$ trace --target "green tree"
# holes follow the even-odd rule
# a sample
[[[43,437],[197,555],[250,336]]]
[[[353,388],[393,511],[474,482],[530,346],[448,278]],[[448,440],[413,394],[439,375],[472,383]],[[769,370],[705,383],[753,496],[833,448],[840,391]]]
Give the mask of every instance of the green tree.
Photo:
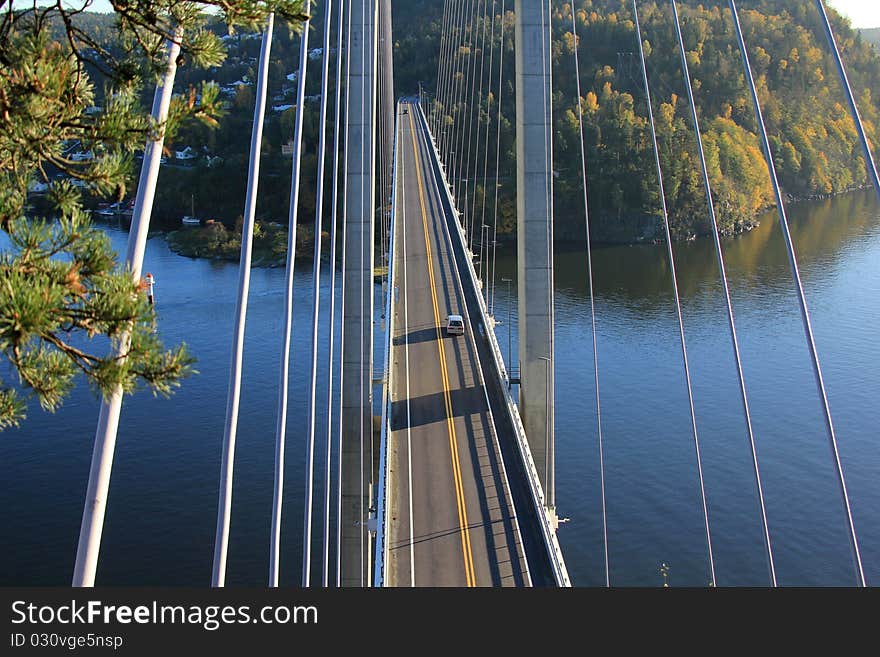
[[[123,198],[132,178],[134,154],[149,139],[170,138],[182,122],[195,119],[215,128],[223,112],[216,85],[207,81],[174,99],[166,125],[155,123],[142,103],[143,90],[165,71],[164,44],[181,30],[181,54],[177,66],[217,67],[226,57],[222,41],[204,26],[203,8],[215,8],[229,28],[258,29],[272,10],[295,30],[304,20],[302,0],[202,0],[198,3],[179,0],[111,0],[117,24],[112,37],[89,29],[86,0],[77,8],[63,3],[22,11],[13,9],[11,0],[0,0],[0,226],[8,243],[0,255],[0,348],[19,382],[0,382],[0,429],[23,421],[28,400],[35,397],[45,410],[57,410],[81,373],[98,392],[106,394],[120,386],[127,394],[143,386],[158,394],[169,394],[192,370],[193,359],[183,345],[167,350],[155,331],[155,314],[130,273],[122,270],[105,234],[94,228],[82,206],[82,188],[91,196]],[[28,187],[37,182],[49,185],[44,217],[26,217]],[[124,358],[113,358],[111,347],[120,344],[127,333],[131,340]],[[73,143],[91,159],[75,161],[67,155]]]

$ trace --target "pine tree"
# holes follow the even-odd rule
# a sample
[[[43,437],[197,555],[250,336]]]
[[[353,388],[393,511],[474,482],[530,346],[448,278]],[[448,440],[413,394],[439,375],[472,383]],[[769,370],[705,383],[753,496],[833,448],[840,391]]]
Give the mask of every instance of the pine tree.
[[[122,268],[105,234],[93,226],[82,206],[82,193],[122,200],[134,174],[134,156],[147,140],[171,136],[183,121],[198,120],[215,128],[223,113],[216,84],[206,83],[174,98],[166,125],[157,125],[141,102],[141,92],[164,72],[164,45],[180,27],[183,35],[178,66],[218,67],[225,58],[224,42],[205,27],[204,9],[214,10],[230,29],[260,29],[270,11],[286,20],[293,31],[305,20],[302,0],[111,0],[117,27],[112,44],[98,39],[83,27],[82,13],[92,2],[75,9],[64,3],[22,11],[12,9],[12,0],[0,0],[0,226],[8,242],[0,254],[0,351],[12,367],[8,369],[18,381],[0,381],[0,430],[23,422],[28,401],[36,397],[44,410],[56,411],[81,375],[99,392],[106,395],[119,386],[128,394],[142,387],[167,396],[193,371],[194,360],[184,344],[166,349],[156,332],[156,317],[138,281]],[[28,187],[38,182],[48,184],[48,217],[26,217]],[[93,159],[74,161],[65,155],[64,145],[77,142]],[[123,360],[112,355],[126,333],[131,343]],[[96,80],[104,85],[103,108],[94,112]],[[58,170],[64,178],[49,177]]]

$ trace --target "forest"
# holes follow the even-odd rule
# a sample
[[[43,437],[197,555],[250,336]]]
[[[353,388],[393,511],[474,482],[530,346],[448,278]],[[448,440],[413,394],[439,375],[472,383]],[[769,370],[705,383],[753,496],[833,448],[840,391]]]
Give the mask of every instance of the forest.
[[[552,23],[555,232],[558,241],[582,238],[584,221],[573,48],[579,49],[591,228],[596,242],[634,242],[661,238],[662,219],[632,7],[628,0],[574,0],[577,39],[572,34],[571,4],[554,1]],[[741,0],[738,4],[781,183],[792,201],[842,193],[868,184],[857,138],[813,3],[778,0]],[[755,225],[758,216],[774,203],[727,2],[678,2],[718,217],[724,235],[734,234]],[[241,82],[227,98],[226,113],[217,130],[195,123],[183,127],[167,147],[169,155],[188,146],[217,158],[213,166],[162,167],[155,214],[159,226],[176,227],[194,203],[197,215],[221,221],[233,231],[244,206],[245,177],[260,39],[240,32],[227,40],[228,58],[223,65],[206,71],[183,66],[177,75],[180,90],[208,79],[223,85]],[[500,150],[498,217],[500,239],[512,239],[515,227],[514,29],[513,0],[478,0],[472,43],[459,49],[458,70],[483,70],[482,95],[448,107],[433,104],[449,130],[471,130],[473,166],[489,157],[489,176],[470,176],[469,204],[494,216],[494,174],[500,102]],[[711,230],[670,8],[667,2],[638,3],[674,240],[692,238]],[[293,84],[288,77],[298,66],[298,37],[277,28],[270,61],[269,98],[258,214],[261,221],[286,223],[291,161],[281,150],[293,137]],[[430,101],[436,90],[443,4],[440,0],[394,2],[395,93],[399,96],[417,93],[420,83]],[[829,10],[869,136],[876,143],[880,106],[871,90],[880,88],[880,55],[843,17]],[[309,61],[300,221],[307,225],[314,220],[320,59]],[[113,41],[112,16],[84,14],[98,38]],[[312,26],[311,48],[320,47],[321,19]],[[211,29],[226,35],[225,26],[216,23]],[[478,121],[467,120],[478,105]]]
[[[575,0],[576,40],[573,34],[570,3],[553,3],[552,27],[555,231],[557,239],[577,239],[583,235],[583,207],[574,56],[576,43],[579,49],[591,229],[598,241],[623,242],[658,239],[662,220],[647,109],[631,2],[627,0]],[[743,0],[737,2],[782,187],[791,200],[827,196],[865,186],[867,177],[857,137],[814,3],[777,0]],[[759,214],[773,206],[773,195],[727,2],[678,2],[686,50],[721,230],[728,235],[753,227]],[[639,11],[674,239],[688,239],[709,232],[705,195],[669,2],[639,2]],[[501,232],[510,233],[515,223],[512,189],[515,179],[513,14],[508,0],[504,17],[503,86],[499,97],[496,67],[491,93],[480,102],[481,121],[496,121],[501,102]],[[405,17],[431,15],[431,20],[414,21],[411,30],[395,24],[397,62],[417,62],[415,70],[396,70],[398,84],[405,93],[416,89],[419,79],[435,86],[436,60],[414,54],[438,51],[442,3],[428,0],[408,3]],[[870,139],[876,144],[878,117],[876,90],[880,81],[880,58],[874,48],[837,13],[829,11]],[[450,130],[465,125],[470,103],[438,108]],[[501,49],[500,19],[495,21],[495,40],[487,39],[488,57]],[[460,50],[461,61],[482,56],[479,47]],[[489,151],[495,151],[494,130],[490,130]],[[500,18],[500,0],[489,4]],[[478,181],[474,194],[482,201],[482,186]]]

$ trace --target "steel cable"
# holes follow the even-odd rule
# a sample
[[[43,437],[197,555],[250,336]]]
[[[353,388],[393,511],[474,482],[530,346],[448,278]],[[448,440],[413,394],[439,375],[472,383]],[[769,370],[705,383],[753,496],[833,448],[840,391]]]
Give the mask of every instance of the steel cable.
[[[696,419],[694,398],[691,379],[687,346],[685,336],[682,310],[669,219],[660,158],[659,143],[657,136],[640,22],[637,5],[637,0],[633,0],[633,9],[647,106],[662,211],[664,222],[665,235],[679,329],[682,358],[688,396],[690,416],[698,471],[710,571],[710,585],[716,587],[716,579],[707,500],[704,481],[701,453]]]
[[[760,507],[764,540],[772,586],[777,587],[776,574],[771,541],[754,435],[746,387],[729,286],[712,194],[697,112],[689,70],[679,16],[675,0],[670,0],[672,8],[675,32],[677,36],[685,82],[699,155],[709,213],[713,229],[713,238],[726,304],[730,331],[740,388]]]

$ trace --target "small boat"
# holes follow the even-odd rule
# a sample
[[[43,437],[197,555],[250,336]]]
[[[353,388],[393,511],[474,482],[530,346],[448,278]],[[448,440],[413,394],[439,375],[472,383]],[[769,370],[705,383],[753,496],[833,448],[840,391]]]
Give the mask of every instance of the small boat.
[[[114,204],[100,203],[98,209],[94,212],[98,215],[107,217],[114,216],[116,212],[114,208]]]
[[[194,195],[191,195],[191,211],[190,215],[183,216],[181,220],[181,223],[186,226],[197,226],[202,224],[201,220],[196,217],[194,210]]]

